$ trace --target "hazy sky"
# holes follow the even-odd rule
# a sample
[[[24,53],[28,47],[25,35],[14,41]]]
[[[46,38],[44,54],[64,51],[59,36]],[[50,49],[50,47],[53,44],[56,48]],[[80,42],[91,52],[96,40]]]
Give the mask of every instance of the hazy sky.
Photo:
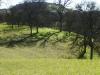
[[[2,0],[2,6],[1,4],[0,8],[6,8],[10,6],[15,5],[19,3],[23,2],[23,0]],[[73,7],[78,3],[82,1],[84,0],[82,0],[72,0],[72,4],[71,2],[70,6]],[[97,6],[100,6],[100,0],[85,0],[86,1],[93,1],[97,3]],[[47,0],[45,1],[52,2],[56,2],[58,0]]]

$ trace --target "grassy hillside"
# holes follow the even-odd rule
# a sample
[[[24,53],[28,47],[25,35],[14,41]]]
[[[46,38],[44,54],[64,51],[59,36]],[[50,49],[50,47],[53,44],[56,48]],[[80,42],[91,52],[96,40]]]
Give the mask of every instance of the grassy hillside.
[[[5,23],[2,24],[0,24],[0,58],[6,58],[4,59],[13,58],[11,59],[16,58],[31,58],[29,59],[34,58],[69,58],[67,59],[72,58],[77,58],[79,54],[80,49],[79,49],[76,44],[76,47],[72,49],[72,40],[75,39],[77,34],[73,33],[70,33],[70,37],[68,32],[58,32],[58,30],[57,29],[45,28],[39,28],[39,33],[36,34],[35,32],[36,30],[37,29],[33,28],[33,34],[34,35],[30,36],[30,32],[29,27],[23,26],[19,28],[15,25],[13,29],[12,29],[10,25],[8,25]],[[89,49],[87,49],[86,59],[87,58],[89,58]],[[99,58],[98,54],[96,52],[94,55],[95,58]]]
[[[33,28],[33,34],[30,38],[29,34],[30,32],[28,27],[24,26],[18,29],[16,25],[12,30],[11,27],[5,24],[1,24],[0,27],[0,75],[99,75],[100,73],[100,62],[99,57],[95,52],[94,56],[94,60],[84,59],[86,60],[80,60],[76,59],[78,54],[78,48],[74,49],[70,49],[71,39],[74,39],[76,34],[75,33],[71,33],[70,37],[68,32],[58,32],[58,30],[47,28],[40,28],[38,34],[35,34],[35,28]],[[89,51],[87,48],[87,51],[86,58],[89,58]],[[74,59],[69,59],[69,58],[73,58]]]
[[[29,28],[25,26],[19,28],[18,29],[16,25],[13,30],[12,28],[11,30],[11,27],[5,24],[1,24],[0,27],[0,47],[1,45],[0,50],[0,58],[76,58],[76,56],[71,54],[70,50],[68,46],[69,46],[68,41],[67,42],[68,38],[67,33],[63,32],[58,32],[58,30],[47,28],[41,28],[39,29],[39,33],[37,34],[35,34],[35,30],[37,29],[33,28],[33,36],[30,36],[29,33],[30,33]],[[66,37],[65,35],[66,33]]]

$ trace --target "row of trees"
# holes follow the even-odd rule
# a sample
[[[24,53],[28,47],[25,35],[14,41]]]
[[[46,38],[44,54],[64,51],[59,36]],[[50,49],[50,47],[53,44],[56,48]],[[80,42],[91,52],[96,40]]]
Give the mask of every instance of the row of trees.
[[[6,15],[5,20],[8,24],[12,25],[12,29],[13,27],[13,25],[18,25],[19,28],[22,25],[28,25],[30,29],[30,35],[32,35],[32,28],[35,27],[36,27],[36,33],[40,32],[38,30],[39,27],[51,27],[59,29],[60,33],[62,31],[68,31],[70,35],[70,32],[75,32],[75,33],[83,35],[82,41],[83,39],[83,44],[84,48],[81,54],[80,53],[80,57],[83,57],[86,52],[86,48],[89,46],[91,50],[90,58],[92,59],[93,57],[93,51],[95,42],[99,33],[99,28],[100,28],[99,24],[100,18],[100,12],[96,7],[95,3],[93,2],[89,2],[78,4],[77,3],[76,9],[70,9],[66,8],[68,4],[69,5],[71,1],[72,0],[67,0],[61,1],[63,0],[58,0],[58,3],[47,3],[43,0],[26,0],[24,3],[14,6],[7,10],[7,14]]]

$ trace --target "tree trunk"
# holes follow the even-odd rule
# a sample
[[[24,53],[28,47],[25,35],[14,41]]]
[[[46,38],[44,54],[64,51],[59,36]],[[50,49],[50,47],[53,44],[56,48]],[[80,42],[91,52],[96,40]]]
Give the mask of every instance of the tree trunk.
[[[39,31],[39,27],[37,25],[36,27],[36,33],[40,32]]]
[[[62,13],[59,13],[59,20],[60,26],[59,24],[60,30],[60,32],[62,32],[63,22],[63,17]]]
[[[60,23],[60,32],[62,32],[62,20]]]
[[[32,37],[32,25],[30,25],[30,34]]]
[[[20,27],[19,23],[18,25],[18,29]]]
[[[12,29],[14,29],[14,25],[12,24],[11,28],[12,26]]]
[[[83,58],[86,52],[87,45],[86,42],[86,36],[84,36],[84,49],[79,56],[79,58]]]
[[[87,45],[86,40],[86,36],[84,36],[84,47],[83,56],[83,58],[86,52]]]
[[[91,47],[90,59],[92,60],[93,58],[93,47]]]
[[[91,38],[91,42],[90,51],[90,58],[92,61],[93,57],[93,49],[94,49],[92,40]]]

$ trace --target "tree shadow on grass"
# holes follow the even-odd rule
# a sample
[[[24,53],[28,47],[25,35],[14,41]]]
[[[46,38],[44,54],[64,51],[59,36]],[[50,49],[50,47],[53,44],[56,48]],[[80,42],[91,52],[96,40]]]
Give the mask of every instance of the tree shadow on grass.
[[[40,33],[33,33],[32,35],[26,34],[28,35],[22,35],[21,37],[13,38],[7,41],[8,40],[0,41],[0,46],[13,47],[17,45],[20,46],[18,45],[25,46],[35,46],[39,41],[40,43],[40,47],[41,46],[45,47],[45,45],[50,38],[52,36],[60,32],[53,32],[51,33],[49,32],[44,34]],[[40,41],[41,41],[42,42],[40,42]]]
[[[61,33],[59,32],[55,32],[53,33],[47,33],[49,34],[45,35],[45,39],[43,39],[43,40],[40,45],[40,46],[45,47],[46,44],[51,37],[55,35],[56,35],[56,37],[58,36],[55,34]]]

